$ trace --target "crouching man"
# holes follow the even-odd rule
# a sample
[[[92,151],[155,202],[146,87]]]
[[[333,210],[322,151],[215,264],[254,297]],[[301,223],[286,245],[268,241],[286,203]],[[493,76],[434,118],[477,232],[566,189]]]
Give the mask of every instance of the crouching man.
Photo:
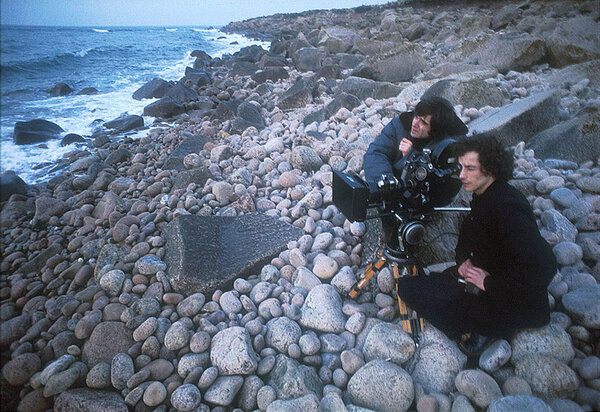
[[[547,287],[557,270],[555,258],[549,245],[540,235],[532,209],[524,196],[506,182],[512,177],[513,157],[494,138],[474,137],[454,143],[454,151],[462,168],[460,177],[464,190],[472,192],[471,211],[462,224],[456,249],[456,265],[442,273],[434,273],[427,276],[404,277],[399,280],[399,297],[420,315],[453,339],[464,338],[458,342],[460,349],[468,355],[478,355],[493,338],[509,338],[517,329],[541,327],[548,323],[550,312]]]

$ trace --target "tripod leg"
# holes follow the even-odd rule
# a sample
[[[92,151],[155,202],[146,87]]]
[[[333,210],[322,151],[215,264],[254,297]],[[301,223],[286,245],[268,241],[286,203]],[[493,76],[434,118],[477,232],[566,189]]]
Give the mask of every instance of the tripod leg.
[[[401,321],[402,329],[406,332],[412,335],[414,339],[416,330],[413,326],[414,326],[411,321],[408,314],[408,309],[405,303],[401,300],[398,295],[399,316]],[[391,266],[394,277],[396,280],[400,278],[400,274],[398,264],[394,262]]]
[[[363,274],[355,284],[353,285],[349,295],[351,298],[355,298],[358,294],[359,290],[361,290],[377,271],[381,269],[385,265],[386,261],[385,257],[383,255],[383,249],[377,254],[377,260],[369,264],[366,268]]]
[[[402,327],[405,332],[410,333],[415,341],[418,337],[419,333],[423,332],[424,328],[423,319],[419,317],[417,313],[413,310],[408,308],[405,303],[400,299],[398,291],[398,283],[397,281],[400,277],[409,275],[413,276],[418,274],[418,269],[416,265],[407,265],[403,266],[403,273],[401,274],[397,263],[392,263],[392,269],[396,283],[400,316]]]

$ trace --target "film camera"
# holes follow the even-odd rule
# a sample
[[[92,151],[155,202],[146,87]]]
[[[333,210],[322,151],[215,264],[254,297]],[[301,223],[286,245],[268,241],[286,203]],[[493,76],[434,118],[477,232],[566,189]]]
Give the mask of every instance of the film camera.
[[[461,184],[458,176],[460,169],[457,159],[451,156],[448,146],[453,143],[454,139],[445,139],[436,144],[432,149],[424,149],[420,151],[413,151],[393,165],[394,174],[381,175],[376,181],[367,181],[356,175],[351,175],[335,171],[333,178],[333,202],[350,221],[363,221],[369,218],[400,213],[414,217],[425,214],[429,214],[449,204],[460,190]],[[367,209],[377,208],[379,213],[367,217]]]

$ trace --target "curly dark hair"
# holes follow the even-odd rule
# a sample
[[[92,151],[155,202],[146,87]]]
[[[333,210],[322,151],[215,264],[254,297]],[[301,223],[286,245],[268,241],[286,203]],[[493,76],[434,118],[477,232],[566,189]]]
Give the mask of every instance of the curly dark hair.
[[[498,180],[509,181],[513,176],[514,160],[512,154],[500,144],[498,140],[495,136],[475,135],[455,142],[452,146],[452,152],[457,157],[462,156],[468,152],[474,152],[478,153],[478,158],[481,165],[482,172],[487,175],[492,176]]]

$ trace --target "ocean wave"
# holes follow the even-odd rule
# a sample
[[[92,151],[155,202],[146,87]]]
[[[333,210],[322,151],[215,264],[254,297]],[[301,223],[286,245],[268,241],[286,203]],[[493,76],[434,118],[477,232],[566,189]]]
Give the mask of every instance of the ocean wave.
[[[100,29],[92,28],[92,31],[99,33],[108,33],[109,31],[110,30],[104,29]]]
[[[165,30],[169,32],[173,32],[177,31],[177,28],[166,28]]]
[[[90,57],[92,55],[104,55],[108,56],[122,50],[103,46],[99,47],[79,50],[75,52],[69,52],[63,53],[53,56],[48,56],[40,57],[28,60],[14,61],[8,64],[2,64],[1,69],[2,73],[42,73],[46,70],[63,66],[71,66],[80,62],[82,58]]]

